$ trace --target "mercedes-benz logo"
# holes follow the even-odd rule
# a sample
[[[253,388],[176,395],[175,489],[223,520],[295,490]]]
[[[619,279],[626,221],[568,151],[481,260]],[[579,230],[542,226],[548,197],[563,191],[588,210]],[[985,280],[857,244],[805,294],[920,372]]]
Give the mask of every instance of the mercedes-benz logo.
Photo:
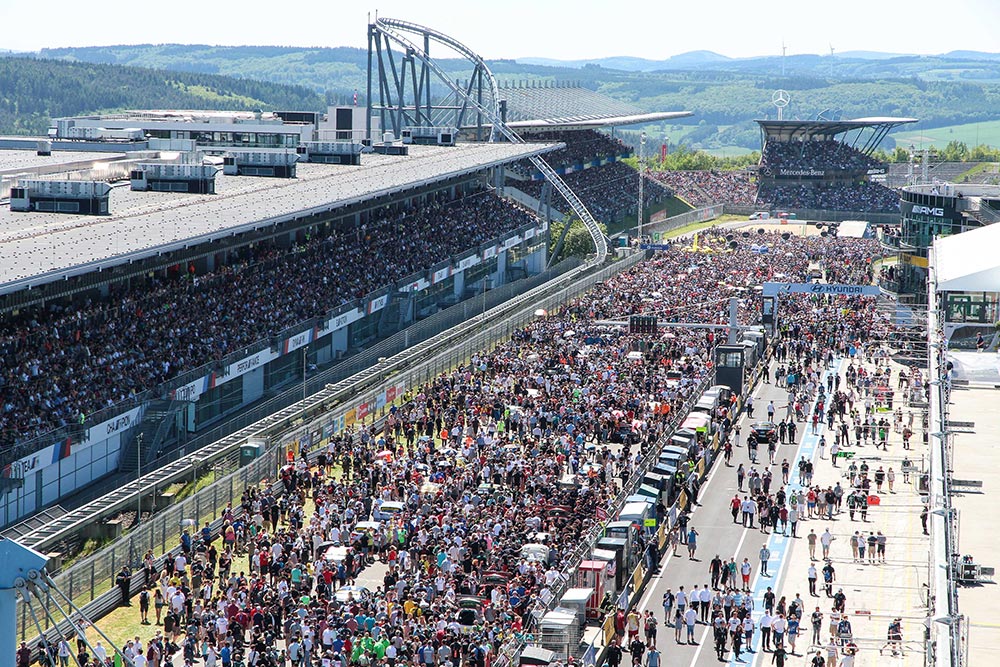
[[[777,107],[782,108],[787,106],[790,100],[790,96],[788,92],[782,89],[777,89],[772,95],[772,104]]]

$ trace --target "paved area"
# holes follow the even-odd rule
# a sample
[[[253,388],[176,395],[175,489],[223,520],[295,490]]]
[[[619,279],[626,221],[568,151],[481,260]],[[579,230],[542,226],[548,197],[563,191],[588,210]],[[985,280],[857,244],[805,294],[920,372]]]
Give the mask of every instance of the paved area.
[[[956,480],[982,481],[982,489],[969,488],[967,492],[956,494],[953,502],[959,513],[959,547],[961,555],[971,555],[976,562],[989,567],[1000,567],[1000,555],[997,550],[996,515],[996,500],[991,496],[1000,486],[1000,421],[996,417],[1000,390],[956,387],[952,392],[949,419],[953,422],[975,422],[971,428],[956,428],[954,446],[953,475]],[[1000,598],[995,582],[959,587],[959,611],[969,619],[969,665],[995,664],[1000,654]]]
[[[891,494],[886,485],[878,506],[870,508],[867,522],[849,519],[846,506],[830,520],[802,518],[795,537],[769,534],[733,523],[729,502],[737,491],[736,466],[741,462],[749,467],[747,449],[742,446],[736,448],[730,468],[721,461],[713,468],[690,523],[700,533],[696,560],[689,559],[682,545],[676,556],[666,555],[660,574],[653,578],[640,602],[640,610],[651,609],[662,622],[661,600],[666,589],[703,587],[710,582],[709,564],[715,555],[741,563],[746,557],[753,566],[751,580],[756,624],[763,613],[763,596],[768,587],[788,602],[801,594],[806,612],[795,652],[786,665],[807,665],[817,649],[829,644],[829,619],[832,605],[819,584],[816,598],[810,595],[806,574],[811,563],[807,535],[812,531],[821,536],[828,528],[833,538],[829,556],[836,573],[833,592],[843,588],[854,640],[861,649],[854,665],[917,665],[923,663],[923,622],[926,615],[924,593],[927,576],[928,543],[921,530],[920,517],[921,503],[914,474],[905,482],[900,466],[907,455],[919,469],[924,451],[920,431],[920,415],[915,413],[915,435],[911,440],[912,452],[904,452],[901,433],[890,432],[888,451],[876,450],[872,444],[858,448],[851,432],[853,462],[867,461],[872,476],[879,466],[893,469],[896,477]],[[795,462],[803,456],[814,462],[813,484],[826,488],[839,482],[849,491],[845,460],[839,458],[836,469],[831,463],[829,447],[819,452],[819,438],[823,434],[831,444],[834,436],[823,426],[814,434],[800,421],[795,444],[779,445],[774,466],[767,466],[767,452],[762,448],[757,468],[770,467],[775,476],[772,492],[781,484],[781,459]],[[664,628],[661,622],[656,642],[668,665],[718,665],[709,626],[698,624],[693,644],[675,642],[673,629]],[[885,563],[870,564],[853,561],[850,538],[855,531],[880,531],[887,537]],[[765,418],[768,401],[774,401],[779,419],[787,402],[785,390],[772,384],[760,384],[754,393],[755,419],[743,418],[740,425],[744,441],[751,422]],[[889,622],[898,616],[902,621],[905,655],[880,655]],[[732,665],[771,665],[772,655],[762,650],[759,632],[755,631],[750,652],[744,652],[739,661],[729,652],[725,660]],[[810,615],[817,605],[824,616],[819,646],[811,646]],[[759,554],[765,544],[770,552],[768,575],[761,573]],[[801,488],[794,464],[786,492]],[[840,359],[831,371],[845,374],[849,361]],[[817,539],[816,558],[822,557],[822,547]],[[819,559],[815,564],[819,571],[825,563]]]

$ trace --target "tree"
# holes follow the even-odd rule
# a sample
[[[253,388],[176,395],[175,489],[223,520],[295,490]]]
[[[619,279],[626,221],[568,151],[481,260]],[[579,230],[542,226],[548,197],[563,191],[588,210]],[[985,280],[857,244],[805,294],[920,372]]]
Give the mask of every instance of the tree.
[[[557,260],[573,256],[583,257],[594,252],[593,240],[589,232],[580,220],[574,218],[565,239],[563,248]],[[550,244],[549,253],[553,252],[565,225],[565,221],[552,221],[550,228]],[[598,223],[602,233],[607,234],[607,227],[602,223]]]

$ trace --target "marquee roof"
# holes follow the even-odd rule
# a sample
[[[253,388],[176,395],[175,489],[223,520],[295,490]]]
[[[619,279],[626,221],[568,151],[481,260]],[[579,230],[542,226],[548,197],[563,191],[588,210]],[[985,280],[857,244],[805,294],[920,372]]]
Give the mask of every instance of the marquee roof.
[[[1000,292],[1000,260],[995,249],[1000,246],[1000,224],[994,224],[935,240],[934,245],[934,253],[937,276],[937,287],[938,291],[989,292]]]

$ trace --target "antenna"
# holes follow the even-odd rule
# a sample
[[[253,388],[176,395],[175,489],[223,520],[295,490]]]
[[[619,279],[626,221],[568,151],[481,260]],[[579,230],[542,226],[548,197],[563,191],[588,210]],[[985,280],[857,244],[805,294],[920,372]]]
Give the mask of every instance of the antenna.
[[[834,47],[831,42],[829,45],[830,55],[830,77],[833,78],[833,67],[834,51],[835,51]]]
[[[787,48],[785,43],[782,39],[782,44],[781,73],[782,77],[786,76],[785,75],[785,59]]]

